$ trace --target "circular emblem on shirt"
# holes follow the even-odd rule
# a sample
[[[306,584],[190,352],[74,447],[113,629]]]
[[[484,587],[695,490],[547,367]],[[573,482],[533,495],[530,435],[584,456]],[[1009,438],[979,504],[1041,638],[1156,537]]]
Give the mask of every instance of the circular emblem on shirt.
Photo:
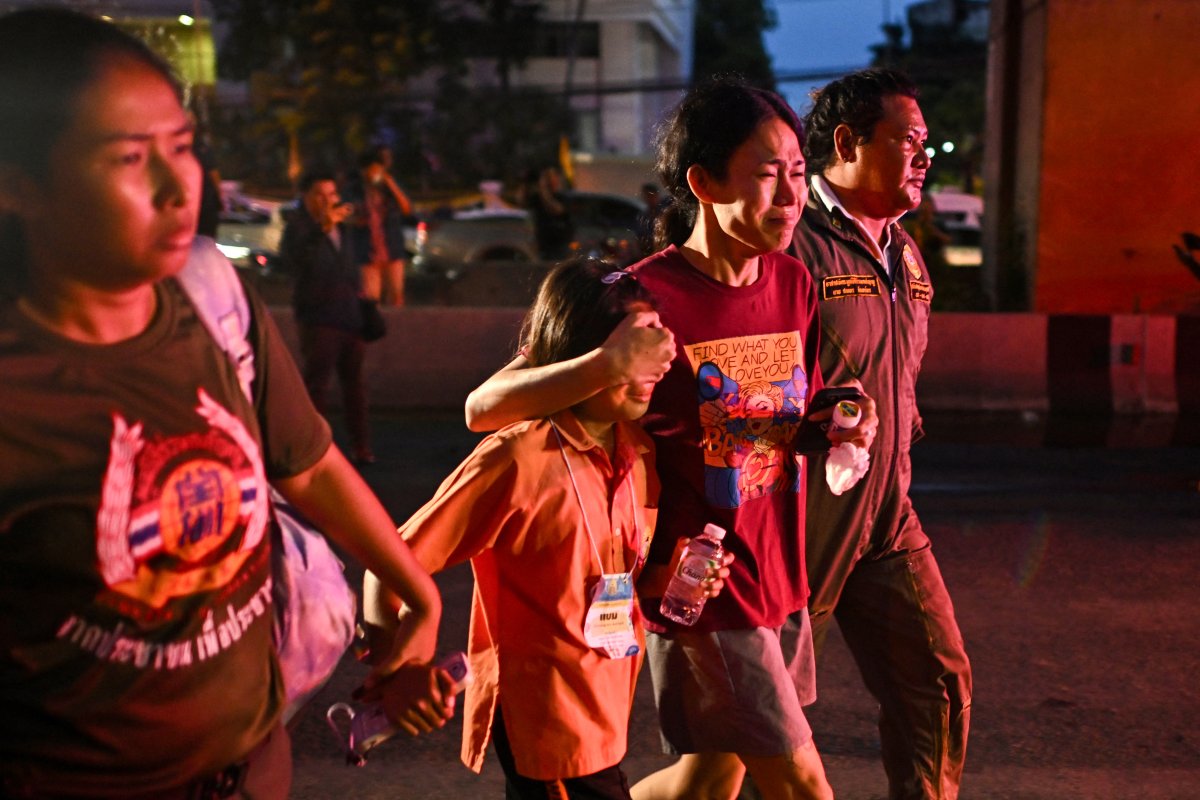
[[[902,258],[908,271],[912,278],[918,280],[922,278],[922,271],[918,262],[909,245],[905,244],[902,253]]]
[[[229,586],[261,541],[266,522],[266,484],[256,443],[239,419],[202,393],[199,410],[208,415],[210,424],[204,431],[148,433],[141,422],[132,423],[115,414],[109,459],[101,491],[101,506],[97,516],[96,545],[101,576],[111,590],[153,608],[162,608],[173,599],[201,592],[220,591]]]
[[[157,502],[162,540],[162,553],[186,564],[200,563],[229,538],[241,516],[241,490],[238,478],[226,464],[209,458],[200,457],[183,463],[166,476]]]

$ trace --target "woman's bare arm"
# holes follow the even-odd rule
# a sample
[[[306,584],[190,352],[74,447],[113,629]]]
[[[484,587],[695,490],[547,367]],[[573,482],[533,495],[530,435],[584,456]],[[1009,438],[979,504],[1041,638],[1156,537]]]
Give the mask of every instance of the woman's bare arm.
[[[638,383],[658,380],[665,374],[675,354],[674,338],[670,331],[662,327],[656,312],[643,311],[629,314],[598,348],[574,359],[532,368],[524,356],[519,356],[470,393],[464,407],[468,429],[479,432],[494,430],[517,421],[544,417],[574,405],[611,386],[627,383]]]

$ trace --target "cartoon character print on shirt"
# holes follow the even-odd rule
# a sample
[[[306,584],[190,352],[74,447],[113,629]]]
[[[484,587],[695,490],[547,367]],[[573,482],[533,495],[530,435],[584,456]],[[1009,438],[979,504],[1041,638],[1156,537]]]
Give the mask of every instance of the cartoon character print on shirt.
[[[716,507],[737,508],[748,500],[782,491],[799,492],[802,462],[790,447],[804,412],[809,381],[803,365],[803,345],[799,331],[730,338],[686,345],[686,353],[696,378],[704,462],[706,499]]]
[[[146,437],[142,423],[131,423],[117,413],[112,416],[114,425],[97,522],[97,554],[102,577],[111,590],[153,608],[161,608],[177,597],[223,588],[233,579],[262,539],[268,521],[267,484],[258,444],[241,420],[200,389],[195,413],[209,424],[204,431],[179,435]]]

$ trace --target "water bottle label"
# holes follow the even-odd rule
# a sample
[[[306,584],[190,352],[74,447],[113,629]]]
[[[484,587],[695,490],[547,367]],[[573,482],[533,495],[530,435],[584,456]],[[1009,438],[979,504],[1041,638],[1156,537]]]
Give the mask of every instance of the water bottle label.
[[[848,400],[843,400],[836,404],[832,418],[833,424],[840,429],[847,429],[852,428],[858,424],[861,418],[861,409],[858,403]]]
[[[638,654],[640,649],[633,621],[633,582],[631,573],[603,574],[593,589],[584,624],[584,637],[587,644],[609,658],[622,658]]]
[[[699,554],[686,553],[680,560],[674,575],[690,584],[698,585],[705,579],[708,569],[720,566],[715,562]]]

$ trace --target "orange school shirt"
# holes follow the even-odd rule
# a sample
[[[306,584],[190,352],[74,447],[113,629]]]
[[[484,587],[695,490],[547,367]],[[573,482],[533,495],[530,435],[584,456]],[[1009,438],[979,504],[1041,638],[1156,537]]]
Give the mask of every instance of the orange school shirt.
[[[617,764],[626,753],[628,722],[642,655],[611,660],[585,643],[583,625],[592,590],[601,573],[628,572],[648,547],[656,517],[658,488],[651,441],[635,423],[617,423],[613,459],[591,439],[570,410],[553,416],[563,447],[548,419],[516,423],[484,439],[442,484],[433,498],[399,529],[423,566],[433,573],[470,559],[475,579],[467,653],[475,679],[465,695],[462,761],[476,772],[481,770],[497,703],[503,703],[503,716],[518,771],[531,779],[550,780],[587,775]],[[565,451],[596,545],[594,549],[581,516],[581,505],[563,457]],[[636,636],[644,653],[644,637],[636,597],[633,605]]]

